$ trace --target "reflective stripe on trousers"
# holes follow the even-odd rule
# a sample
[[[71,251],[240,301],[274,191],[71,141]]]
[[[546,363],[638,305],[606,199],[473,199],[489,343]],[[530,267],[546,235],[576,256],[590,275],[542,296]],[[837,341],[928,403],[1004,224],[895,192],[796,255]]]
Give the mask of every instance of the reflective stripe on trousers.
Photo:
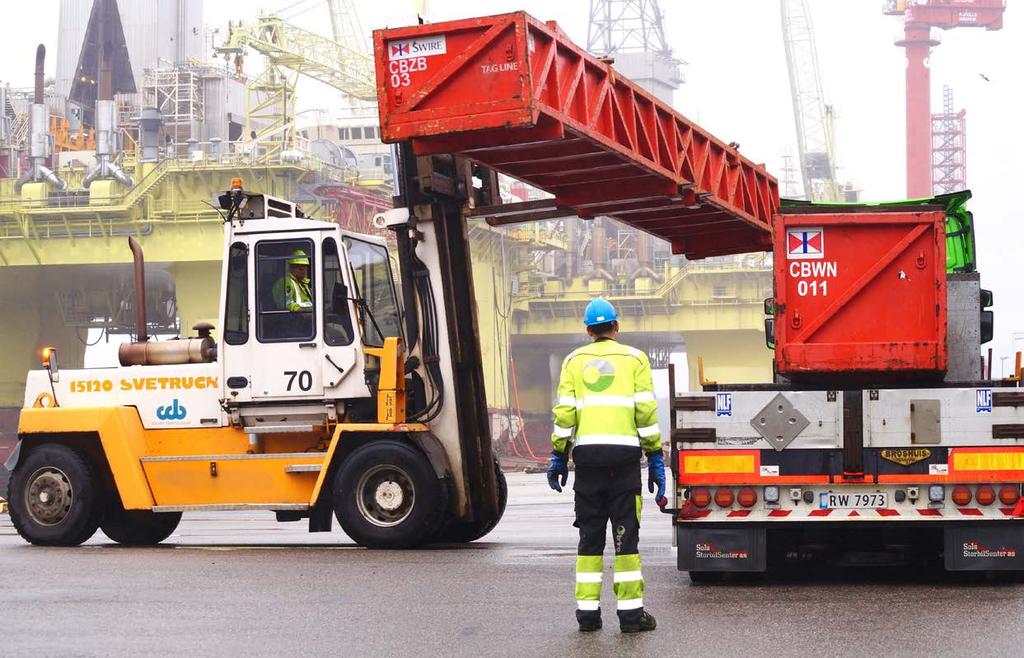
[[[575,595],[578,609],[587,611],[598,610],[600,605],[600,597],[603,563],[603,557],[599,555],[578,555],[576,559],[576,576]]]
[[[640,566],[640,554],[616,555],[614,565],[613,587],[617,601],[617,610],[635,610],[643,607],[643,599],[644,583]],[[598,610],[600,606],[600,595],[602,582],[603,556],[593,556],[579,555],[576,561],[576,575],[575,596],[578,609],[587,611]]]
[[[644,585],[639,554],[625,554],[615,556],[614,589],[617,601],[617,610],[635,610],[643,607],[643,598]]]

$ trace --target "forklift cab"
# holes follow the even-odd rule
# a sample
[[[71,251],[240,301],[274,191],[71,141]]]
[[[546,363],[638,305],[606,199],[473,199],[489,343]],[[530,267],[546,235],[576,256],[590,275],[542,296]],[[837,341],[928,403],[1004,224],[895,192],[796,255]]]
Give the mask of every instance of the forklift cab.
[[[366,348],[381,347],[386,337],[401,337],[400,312],[387,248],[382,238],[346,232],[333,223],[306,218],[294,203],[259,194],[247,194],[235,180],[231,191],[221,196],[221,207],[227,210],[221,308],[223,378],[229,403],[317,401],[368,398],[372,393],[366,379]]]

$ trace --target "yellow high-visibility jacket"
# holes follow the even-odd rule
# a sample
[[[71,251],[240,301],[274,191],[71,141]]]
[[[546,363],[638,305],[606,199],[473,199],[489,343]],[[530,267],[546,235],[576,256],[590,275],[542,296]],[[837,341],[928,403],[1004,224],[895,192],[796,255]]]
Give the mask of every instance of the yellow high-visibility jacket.
[[[289,272],[275,284],[273,291],[274,300],[280,309],[286,309],[293,312],[306,311],[311,311],[313,306],[310,278],[298,279]]]
[[[554,451],[565,453],[572,444],[573,459],[577,464],[602,466],[615,464],[639,458],[641,453],[661,452],[661,435],[656,416],[656,403],[649,360],[642,351],[619,343],[611,339],[599,339],[575,350],[563,361],[557,392],[558,400],[553,410],[554,426],[552,441]]]

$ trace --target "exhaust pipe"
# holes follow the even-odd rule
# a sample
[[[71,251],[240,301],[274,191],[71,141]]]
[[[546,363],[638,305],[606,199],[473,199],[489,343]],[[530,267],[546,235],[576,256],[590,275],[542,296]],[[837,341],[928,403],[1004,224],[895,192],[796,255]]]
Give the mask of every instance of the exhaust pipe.
[[[145,296],[145,275],[143,250],[140,244],[133,236],[128,236],[128,243],[133,256],[134,271],[136,330],[136,342],[145,343],[149,339],[147,327]]]
[[[203,323],[196,324],[193,328],[199,331],[199,338],[185,338],[167,341],[149,341],[147,326],[145,299],[145,271],[143,249],[135,237],[129,236],[128,241],[133,257],[135,292],[136,342],[121,344],[118,349],[118,359],[122,366],[168,365],[211,362],[215,361],[217,356],[216,343],[210,335],[213,326]]]

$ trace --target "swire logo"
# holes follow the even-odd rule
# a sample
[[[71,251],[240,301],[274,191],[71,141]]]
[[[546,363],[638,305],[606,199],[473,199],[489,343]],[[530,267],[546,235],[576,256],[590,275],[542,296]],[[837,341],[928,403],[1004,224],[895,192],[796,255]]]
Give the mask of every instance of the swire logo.
[[[158,407],[156,413],[157,420],[184,420],[187,414],[187,410],[185,406],[180,404],[178,399],[174,399],[171,404]]]

